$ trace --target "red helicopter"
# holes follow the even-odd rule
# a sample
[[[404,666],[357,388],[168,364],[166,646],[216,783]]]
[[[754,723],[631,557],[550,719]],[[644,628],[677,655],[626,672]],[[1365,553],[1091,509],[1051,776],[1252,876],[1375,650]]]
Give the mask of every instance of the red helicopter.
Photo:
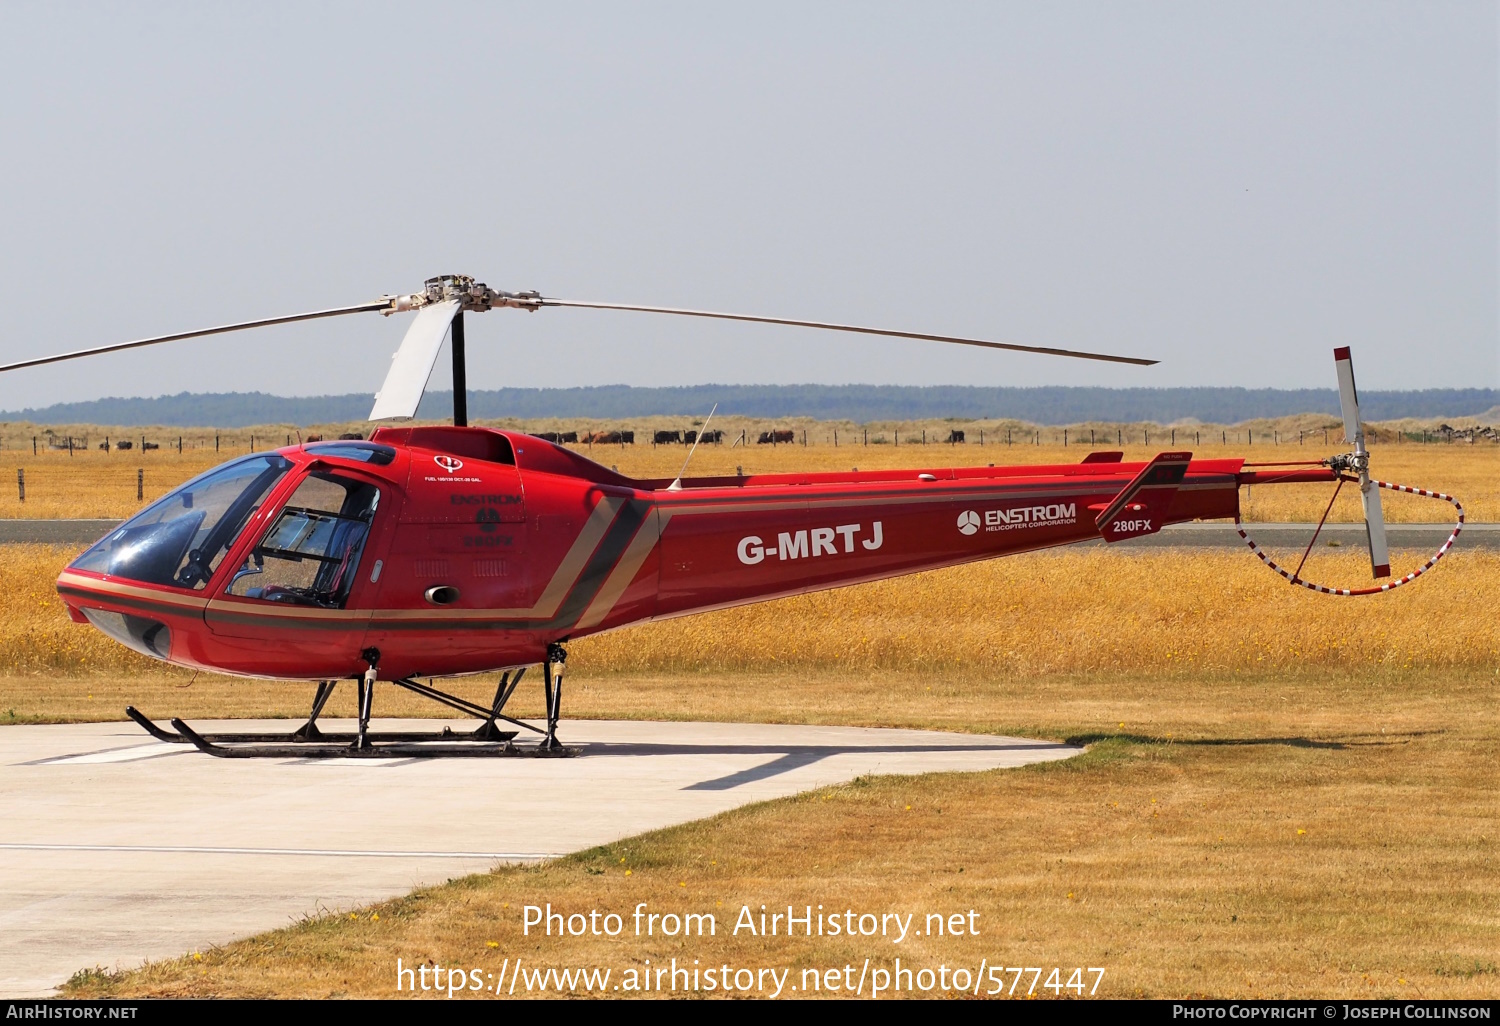
[[[1196,460],[1187,452],[1163,452],[1147,463],[1124,462],[1120,452],[1094,452],[1075,464],[635,480],[539,437],[466,425],[463,313],[497,308],[590,307],[794,325],[1144,365],[1156,361],[849,325],[679,309],[550,299],[533,292],[501,293],[462,275],[430,279],[422,292],[346,307],[153,338],[11,364],[8,370],[198,336],[359,312],[418,311],[371,411],[371,420],[413,418],[445,336],[451,335],[455,391],[454,426],[378,427],[368,439],[315,442],[242,457],[201,475],[148,506],[75,559],[56,582],[70,615],[143,654],[175,664],[234,675],[318,682],[309,720],[291,734],[200,734],[177,718],[168,731],[132,708],[126,711],[153,736],[222,756],[571,755],[557,737],[566,641],[630,625],[1094,539],[1117,542],[1197,519],[1238,518],[1240,485],[1349,481],[1361,487],[1375,578],[1390,576],[1378,487],[1396,487],[1371,480],[1349,351],[1335,351],[1347,433],[1354,452],[1309,464],[1249,464],[1241,458]],[[482,721],[474,733],[380,733],[369,730],[375,682],[384,680]],[[527,666],[542,664],[546,720],[540,728],[504,714]],[[356,682],[359,725],[353,734],[324,733],[316,723],[338,680]],[[432,687],[429,678],[503,670],[493,702],[486,707]],[[1352,594],[1386,591],[1417,576],[1446,552],[1453,538],[1420,571]],[[503,723],[540,734],[539,744],[516,745]],[[1294,584],[1324,589],[1271,564]]]

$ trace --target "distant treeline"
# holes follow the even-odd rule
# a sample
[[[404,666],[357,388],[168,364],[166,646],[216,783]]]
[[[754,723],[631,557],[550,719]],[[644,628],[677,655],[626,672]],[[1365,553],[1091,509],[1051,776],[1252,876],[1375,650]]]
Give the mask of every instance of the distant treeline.
[[[706,385],[682,387],[614,386],[536,389],[516,388],[470,392],[469,413],[473,419],[571,417],[610,419],[659,415],[703,415],[717,402],[720,415],[772,418],[799,417],[860,422],[946,418],[1021,420],[1048,426],[1092,421],[1168,423],[1190,418],[1218,424],[1307,413],[1339,414],[1337,393],[1331,389],[1155,388],[904,386],[841,385]],[[257,393],[185,393],[154,398],[112,398],[0,413],[0,418],[37,423],[243,427],[271,423],[312,424],[361,420],[369,414],[371,395],[284,397]],[[1500,406],[1500,389],[1437,389],[1420,391],[1362,391],[1362,411],[1367,420],[1471,417]],[[431,392],[425,397],[418,416],[433,419],[446,418],[452,407],[452,392]]]

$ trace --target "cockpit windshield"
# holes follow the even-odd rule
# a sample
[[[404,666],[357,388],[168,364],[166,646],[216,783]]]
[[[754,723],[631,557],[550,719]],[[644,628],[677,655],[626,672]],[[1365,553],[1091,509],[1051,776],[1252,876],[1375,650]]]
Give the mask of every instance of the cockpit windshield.
[[[148,583],[202,590],[244,526],[272,488],[294,464],[279,455],[263,454],[244,458],[195,478],[136,515],[76,559],[70,567]]]

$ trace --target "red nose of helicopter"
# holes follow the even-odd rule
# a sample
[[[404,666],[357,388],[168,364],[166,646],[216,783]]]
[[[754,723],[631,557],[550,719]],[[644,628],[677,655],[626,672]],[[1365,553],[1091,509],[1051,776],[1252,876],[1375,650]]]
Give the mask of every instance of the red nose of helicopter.
[[[505,589],[450,580],[440,551],[447,542],[507,549],[524,514],[524,500],[509,438],[482,428],[417,429],[430,446],[467,449],[471,456],[371,441],[327,442],[246,456],[197,477],[158,500],[79,556],[59,577],[58,588],[72,614],[142,654],[181,665],[261,676],[318,679],[360,676],[370,663],[363,654],[373,641],[387,654],[383,666],[393,671],[440,673],[492,668],[506,657],[493,629],[482,644],[437,651],[421,643],[430,629],[448,630],[477,601],[493,601]],[[405,632],[370,622],[376,606],[385,609]],[[462,525],[473,538],[446,538],[453,524]],[[532,656],[537,645],[522,645],[517,660]],[[475,662],[475,647],[488,649]],[[395,431],[403,442],[412,431]]]

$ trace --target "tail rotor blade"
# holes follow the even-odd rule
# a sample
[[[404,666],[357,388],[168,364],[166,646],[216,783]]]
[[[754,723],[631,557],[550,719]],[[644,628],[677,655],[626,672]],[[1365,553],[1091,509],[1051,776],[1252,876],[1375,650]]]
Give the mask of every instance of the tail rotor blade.
[[[1354,467],[1357,471],[1373,574],[1376,579],[1390,576],[1389,556],[1379,487],[1372,481],[1369,471],[1365,430],[1361,419],[1350,348],[1340,347],[1334,351],[1339,388],[1341,411],[1345,426],[1346,440],[1354,445]]]
[[[1371,560],[1373,578],[1391,577],[1390,563],[1380,495],[1380,488],[1368,479],[1368,474],[1364,474],[1361,483],[1361,494]]]
[[[1350,347],[1338,347],[1334,351],[1340,398],[1341,413],[1343,417],[1347,442],[1356,445],[1358,450],[1363,450],[1363,429],[1361,421],[1351,355]]]

